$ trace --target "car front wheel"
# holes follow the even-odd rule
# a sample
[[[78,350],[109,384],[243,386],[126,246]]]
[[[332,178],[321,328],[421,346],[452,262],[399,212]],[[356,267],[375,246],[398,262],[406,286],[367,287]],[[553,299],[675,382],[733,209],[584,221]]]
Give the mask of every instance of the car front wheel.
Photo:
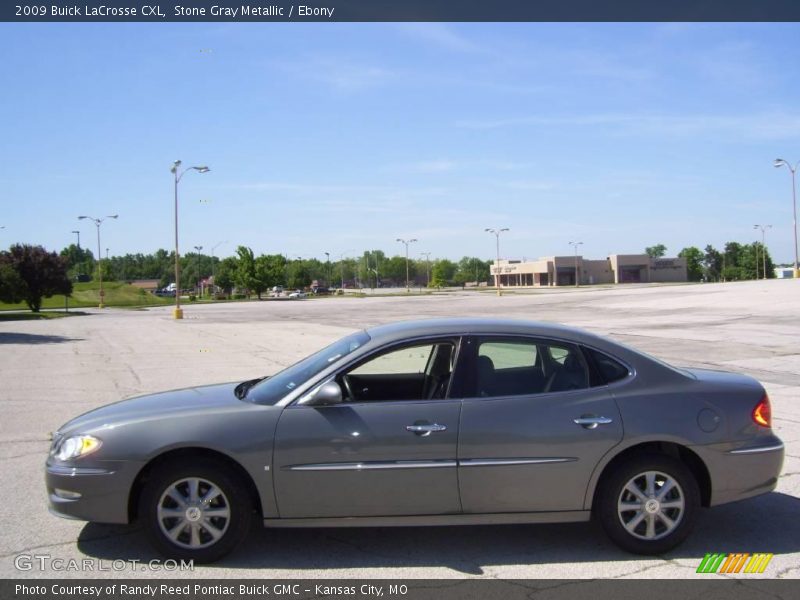
[[[690,533],[700,505],[698,485],[691,471],[680,461],[669,456],[656,454],[649,454],[636,457],[620,465],[609,474],[600,491],[598,516],[607,534],[618,546],[632,553],[651,555],[667,552],[682,542]]]
[[[186,460],[157,467],[150,476],[142,492],[139,514],[143,517],[145,531],[157,550],[166,556],[203,563],[216,561],[234,549],[243,539],[249,530],[253,508],[245,487],[224,465],[202,459],[196,461]]]

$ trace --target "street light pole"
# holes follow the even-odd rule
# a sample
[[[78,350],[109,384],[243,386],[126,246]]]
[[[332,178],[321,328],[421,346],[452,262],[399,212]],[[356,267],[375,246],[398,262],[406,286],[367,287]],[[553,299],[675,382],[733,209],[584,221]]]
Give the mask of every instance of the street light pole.
[[[430,266],[429,259],[431,252],[422,252],[421,255],[426,257],[426,287],[430,287]]]
[[[76,230],[72,230],[72,233],[75,233],[77,236],[77,247],[80,251],[80,231]],[[1,230],[4,227],[0,227]]]
[[[792,186],[793,210],[793,224],[794,246],[795,255],[794,264],[794,278],[800,278],[800,269],[798,266],[798,245],[797,222],[796,189],[796,184],[795,177],[797,169],[800,164],[800,160],[793,166],[786,160],[779,158],[774,160],[774,166],[778,168],[785,165],[791,172]]]
[[[509,231],[509,228],[485,228],[485,232],[493,233],[496,237],[496,256],[495,279],[496,288],[497,292],[497,296],[501,296],[500,273],[500,248],[499,241],[501,233],[504,232]]]
[[[211,170],[206,166],[193,166],[180,171],[182,160],[176,160],[171,168],[171,172],[174,176],[174,206],[175,250],[175,286],[176,284],[175,297],[176,300],[173,315],[175,319],[183,319],[183,312],[180,306],[180,275],[178,233],[178,185],[184,174],[190,170],[194,170],[200,173],[205,173]]]
[[[763,278],[767,280],[766,267],[766,254],[765,235],[766,229],[772,228],[772,225],[754,225],[754,229],[760,229],[762,233],[762,245],[761,249],[762,257],[762,264]],[[756,264],[758,261],[758,254],[756,254]]]
[[[569,244],[574,246],[575,252],[575,286],[579,288],[580,280],[578,264],[578,246],[583,244],[583,242],[576,242],[570,241]]]
[[[326,256],[326,284],[329,288],[331,285],[331,280],[330,282],[331,277],[330,264],[330,253],[328,252],[323,252]]]
[[[201,287],[201,297],[202,295],[202,286],[198,286],[201,280],[200,269],[200,253],[204,247],[200,244],[199,246],[193,246],[197,253],[195,262],[196,264],[197,277],[197,281],[195,287]]]
[[[105,219],[110,218],[117,219],[119,215],[109,215],[103,218],[96,218],[84,215],[78,217],[79,220],[88,219],[94,222],[96,226],[97,232],[98,265],[99,288],[99,308],[104,308],[104,294],[102,274],[102,260],[100,238],[100,226]]]
[[[396,241],[404,244],[405,248],[406,258],[406,275],[407,293],[410,293],[410,287],[409,264],[409,244],[419,241],[413,238],[408,240],[397,238]]]

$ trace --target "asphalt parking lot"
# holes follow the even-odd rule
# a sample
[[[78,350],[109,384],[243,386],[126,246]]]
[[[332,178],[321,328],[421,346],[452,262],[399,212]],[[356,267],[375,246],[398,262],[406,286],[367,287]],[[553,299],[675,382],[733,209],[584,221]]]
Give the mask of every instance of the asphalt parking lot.
[[[482,577],[505,578],[692,577],[705,552],[770,552],[776,554],[762,577],[800,578],[800,281],[776,280],[722,284],[620,287],[605,289],[557,289],[495,296],[490,292],[464,292],[408,297],[346,297],[186,306],[185,320],[173,321],[170,309],[88,311],[86,315],[50,321],[0,321],[0,408],[0,484],[5,492],[0,507],[0,577],[156,577],[160,576],[294,578],[441,578]],[[786,445],[786,464],[776,492],[752,500],[703,511],[694,534],[681,547],[663,557],[643,558],[622,553],[592,524],[468,527],[268,530],[257,527],[235,553],[216,565],[195,567],[193,573],[143,571],[132,562],[157,559],[137,527],[106,526],[59,519],[48,514],[42,473],[50,432],[81,412],[130,396],[172,388],[245,379],[272,373],[356,328],[403,319],[465,315],[515,317],[561,322],[613,337],[674,364],[735,370],[755,376],[765,385],[772,401],[775,429]],[[93,559],[92,564],[126,564],[123,569],[99,572],[55,571],[50,567],[19,570],[19,555],[46,555],[53,559]]]

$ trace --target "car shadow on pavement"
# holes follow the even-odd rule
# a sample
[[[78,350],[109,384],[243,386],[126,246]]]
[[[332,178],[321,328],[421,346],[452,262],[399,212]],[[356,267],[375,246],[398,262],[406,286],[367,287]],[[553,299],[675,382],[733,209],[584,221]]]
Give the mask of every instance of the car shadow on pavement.
[[[214,576],[214,569],[264,569],[317,571],[323,569],[443,567],[468,575],[482,575],[486,566],[544,565],[549,564],[633,560],[638,557],[620,550],[605,537],[600,527],[594,523],[575,524],[373,528],[263,529],[256,526],[241,546],[230,555],[217,563],[206,566]],[[778,555],[800,551],[800,498],[780,493],[772,493],[755,499],[702,511],[692,535],[680,546],[660,559],[701,559],[708,552],[768,552]],[[78,542],[78,549],[86,555],[107,560],[149,561],[160,558],[149,545],[141,527],[91,524],[83,527]]]
[[[48,344],[69,342],[80,341],[84,341],[83,338],[73,338],[56,335],[45,335],[10,332],[0,332],[0,344]]]

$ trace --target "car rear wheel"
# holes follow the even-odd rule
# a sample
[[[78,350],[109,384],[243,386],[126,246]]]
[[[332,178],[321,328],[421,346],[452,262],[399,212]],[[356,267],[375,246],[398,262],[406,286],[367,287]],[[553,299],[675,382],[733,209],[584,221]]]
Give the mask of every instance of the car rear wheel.
[[[249,530],[253,508],[245,486],[223,465],[204,458],[197,461],[186,460],[158,467],[151,473],[140,499],[140,514],[143,518],[146,533],[159,552],[173,558],[191,560],[202,563],[215,561],[232,551],[243,539]]]
[[[680,461],[669,456],[657,454],[646,454],[628,460],[613,470],[602,484],[600,491],[598,513],[602,525],[608,535],[618,546],[632,553],[651,555],[667,552],[682,542],[690,533],[700,505],[700,497],[697,483],[691,471]]]

